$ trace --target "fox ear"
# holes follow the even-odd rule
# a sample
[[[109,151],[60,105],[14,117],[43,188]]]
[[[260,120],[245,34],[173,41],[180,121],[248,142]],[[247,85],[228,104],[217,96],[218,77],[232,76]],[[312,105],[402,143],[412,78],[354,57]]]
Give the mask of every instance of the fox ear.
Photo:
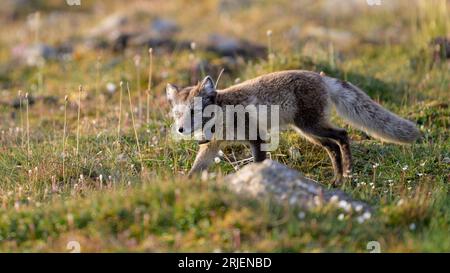
[[[169,102],[172,103],[175,101],[176,95],[178,92],[178,88],[176,86],[169,83],[168,83],[166,87],[166,96]]]
[[[203,80],[201,84],[202,92],[207,95],[215,95],[216,91],[215,89],[215,85],[213,80],[210,76],[206,76]]]

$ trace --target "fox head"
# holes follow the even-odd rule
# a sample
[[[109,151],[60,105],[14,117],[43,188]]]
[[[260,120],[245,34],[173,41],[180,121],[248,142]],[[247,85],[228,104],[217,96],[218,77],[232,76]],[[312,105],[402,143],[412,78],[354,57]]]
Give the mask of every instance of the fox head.
[[[183,88],[179,88],[176,86],[169,83],[166,87],[166,96],[172,107],[172,116],[174,120],[175,131],[183,135],[191,135],[198,130],[201,129],[210,118],[210,117],[203,117],[203,110],[208,106],[216,103],[216,97],[217,93],[215,87],[214,82],[210,76],[206,76],[200,84],[200,82],[195,86]]]

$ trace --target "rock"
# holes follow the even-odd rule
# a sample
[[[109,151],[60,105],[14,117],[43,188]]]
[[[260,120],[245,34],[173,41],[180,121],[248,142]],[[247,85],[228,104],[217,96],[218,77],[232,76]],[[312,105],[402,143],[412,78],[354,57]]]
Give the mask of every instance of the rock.
[[[12,56],[20,62],[25,63],[30,66],[37,66],[42,64],[48,60],[66,60],[70,58],[72,54],[73,50],[71,45],[66,44],[58,46],[52,46],[44,44],[36,44],[28,46],[24,44],[16,45],[12,50]]]
[[[347,211],[353,211],[362,213],[371,211],[371,207],[367,204],[360,201],[354,200],[341,190],[329,190],[322,185],[315,181],[305,177],[297,171],[289,168],[280,163],[267,159],[260,163],[253,163],[246,166],[237,172],[229,175],[225,177],[224,182],[232,191],[241,194],[245,194],[255,198],[262,197],[272,197],[276,200],[283,203],[288,202],[289,205],[296,206],[306,209],[325,205],[329,204],[333,204]]]
[[[14,98],[11,104],[11,106],[15,109],[19,109],[21,104],[22,104],[22,107],[25,107],[26,103],[26,102],[25,98],[21,98],[21,99],[17,97],[18,98]],[[34,96],[30,95],[28,97],[28,105],[31,106],[35,104],[36,100]]]
[[[177,24],[177,23],[171,20],[167,19],[154,19],[151,25],[151,29],[153,33],[156,37],[160,37],[168,38],[173,37],[176,33],[180,31],[180,27]]]
[[[115,13],[111,15],[110,15],[104,19],[96,26],[89,30],[89,36],[93,37],[102,36],[107,36],[111,33],[124,26],[129,22],[127,16],[121,13]]]
[[[176,48],[189,48],[189,42],[178,42],[172,38],[181,29],[174,21],[167,19],[154,19],[150,25],[144,25],[138,21],[133,20],[133,16],[129,16],[118,13],[109,16],[98,25],[91,30],[85,40],[85,44],[90,48],[112,49],[115,52],[121,52],[130,47],[139,47],[143,46],[154,47],[159,47],[167,51],[172,51]]]
[[[355,44],[358,40],[351,32],[343,30],[327,28],[319,26],[309,26],[305,28],[305,32],[306,38],[312,38],[324,41],[331,42],[341,47],[350,47]]]
[[[206,50],[210,51],[222,56],[226,56],[233,57],[240,56],[250,58],[261,58],[267,56],[267,51],[266,47],[258,44],[252,43],[248,41],[244,40],[239,40],[232,37],[223,36],[218,34],[213,34],[209,36],[208,42],[206,45]]]

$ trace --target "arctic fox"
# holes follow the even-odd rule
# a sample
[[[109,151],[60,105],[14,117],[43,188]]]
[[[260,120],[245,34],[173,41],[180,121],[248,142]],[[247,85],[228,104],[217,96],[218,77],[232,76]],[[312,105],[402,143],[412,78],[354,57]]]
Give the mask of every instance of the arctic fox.
[[[387,110],[374,101],[360,89],[349,82],[329,77],[321,73],[301,70],[291,70],[269,73],[222,90],[216,90],[213,79],[208,76],[200,83],[195,86],[180,88],[168,83],[165,91],[172,106],[172,113],[178,133],[185,135],[191,135],[196,131],[200,130],[204,124],[215,117],[202,118],[200,124],[193,124],[194,98],[201,98],[201,110],[211,105],[224,109],[228,105],[259,105],[278,106],[280,128],[287,125],[293,128],[312,143],[322,146],[329,155],[334,171],[333,185],[340,185],[345,177],[351,176],[352,160],[347,133],[344,129],[334,127],[329,120],[330,105],[334,105],[339,116],[353,126],[382,141],[403,144],[410,143],[419,138],[420,134],[414,123],[398,116]],[[206,169],[214,160],[221,146],[231,141],[226,139],[217,139],[213,136],[200,144],[200,148],[189,174],[190,175]],[[264,142],[263,137],[246,140],[250,145],[253,156],[255,162],[263,161],[266,157],[266,152],[262,150],[261,146]],[[248,119],[249,122],[255,122],[255,119]]]

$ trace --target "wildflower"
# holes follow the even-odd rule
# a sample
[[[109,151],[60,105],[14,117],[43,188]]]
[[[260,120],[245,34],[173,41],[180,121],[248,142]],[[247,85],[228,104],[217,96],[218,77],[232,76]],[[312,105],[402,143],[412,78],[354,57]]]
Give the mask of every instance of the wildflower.
[[[330,203],[334,203],[339,201],[339,197],[337,195],[333,195],[330,199],[329,201]]]
[[[222,160],[218,157],[214,157],[216,158],[214,160],[216,164],[219,164],[221,161]]]
[[[306,215],[306,213],[302,211],[298,213],[298,218],[300,219],[304,219]]]
[[[109,82],[108,84],[107,82],[106,88],[109,93],[113,93],[115,92],[117,88],[115,84],[111,82]]]
[[[344,200],[341,200],[338,205],[339,207],[343,209],[347,212],[351,211],[352,207],[351,204]]]
[[[402,168],[403,172],[404,171],[408,170],[408,165],[404,165]]]
[[[360,212],[363,208],[363,206],[359,204],[355,206],[355,210],[356,212]]]
[[[344,214],[342,213],[338,215],[338,219],[339,221],[343,221],[344,219]]]
[[[371,213],[370,212],[366,212],[361,216],[366,220],[367,220],[371,218]]]
[[[412,231],[416,229],[416,224],[415,223],[411,223],[409,226],[409,229]]]
[[[376,164],[372,165],[372,168],[376,169],[379,165],[379,163],[374,163]]]

